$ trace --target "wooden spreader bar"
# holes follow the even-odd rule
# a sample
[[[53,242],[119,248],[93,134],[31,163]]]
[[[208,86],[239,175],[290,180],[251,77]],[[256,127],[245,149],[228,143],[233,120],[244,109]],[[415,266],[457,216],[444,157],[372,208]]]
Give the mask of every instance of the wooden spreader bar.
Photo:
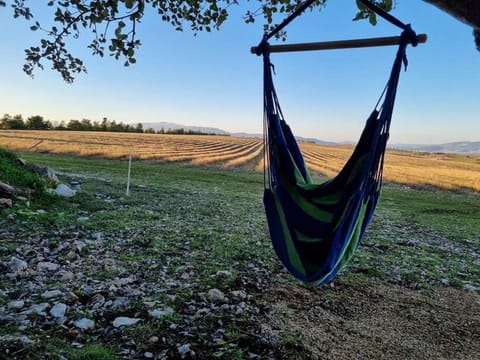
[[[268,45],[269,52],[274,53],[281,52],[310,51],[354,48],[373,47],[398,45],[400,42],[400,36],[392,36],[390,37],[366,38],[362,39],[344,40],[322,42],[304,43],[273,45]],[[416,36],[418,44],[427,42],[427,34],[420,34]],[[258,47],[255,46],[250,49],[251,54],[256,54]]]

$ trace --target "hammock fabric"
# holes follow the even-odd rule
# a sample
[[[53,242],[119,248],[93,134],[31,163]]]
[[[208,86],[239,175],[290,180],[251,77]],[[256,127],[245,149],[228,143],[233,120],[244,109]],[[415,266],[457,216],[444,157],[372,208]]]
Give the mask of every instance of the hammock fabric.
[[[349,261],[358,247],[368,224],[374,212],[380,192],[384,156],[402,62],[406,65],[405,49],[409,42],[415,44],[416,35],[409,26],[405,26],[386,88],[379,102],[367,120],[362,134],[350,158],[336,177],[322,184],[315,184],[312,180],[294,136],[283,116],[275,90],[272,77],[272,68],[266,40],[260,44],[264,62],[264,111],[266,158],[267,163],[264,202],[267,219],[273,246],[279,258],[286,268],[298,279],[310,284],[319,285],[330,281]]]

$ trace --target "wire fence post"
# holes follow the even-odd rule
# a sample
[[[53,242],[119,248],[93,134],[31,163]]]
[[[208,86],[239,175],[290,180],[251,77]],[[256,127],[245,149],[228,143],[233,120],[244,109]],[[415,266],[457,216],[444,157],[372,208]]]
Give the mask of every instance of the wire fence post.
[[[130,194],[130,186],[131,170],[132,154],[132,150],[130,147],[129,154],[128,171],[127,178],[127,182],[126,195],[129,196]]]

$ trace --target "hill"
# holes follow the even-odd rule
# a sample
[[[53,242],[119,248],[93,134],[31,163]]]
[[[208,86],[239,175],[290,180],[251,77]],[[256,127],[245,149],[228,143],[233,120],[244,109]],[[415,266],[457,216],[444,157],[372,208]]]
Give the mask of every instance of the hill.
[[[168,122],[152,122],[150,123],[142,123],[144,129],[152,128],[157,131],[162,130],[162,129],[166,131],[170,129],[174,130],[179,129],[183,129],[187,131],[193,131],[208,134],[227,135],[231,135],[226,131],[218,128],[186,125]]]
[[[447,153],[472,154],[480,154],[480,141],[468,141],[466,142],[453,142],[449,143],[428,145],[416,144],[393,144],[388,147],[399,150],[420,151],[424,152]]]

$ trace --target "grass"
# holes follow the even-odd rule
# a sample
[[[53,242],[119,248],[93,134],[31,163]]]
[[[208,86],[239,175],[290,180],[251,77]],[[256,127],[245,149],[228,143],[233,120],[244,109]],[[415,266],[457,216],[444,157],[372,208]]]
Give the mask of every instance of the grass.
[[[271,312],[277,301],[266,296],[268,289],[278,284],[287,287],[286,297],[298,284],[279,265],[270,244],[262,204],[263,174],[253,171],[197,167],[180,164],[161,164],[151,161],[133,162],[131,196],[125,196],[127,161],[76,157],[51,154],[23,153],[22,157],[37,164],[49,166],[60,172],[62,181],[80,180],[82,190],[73,198],[33,204],[29,209],[20,203],[0,214],[0,257],[6,262],[15,251],[38,243],[55,249],[65,241],[82,240],[86,245],[71,258],[67,253],[59,253],[57,261],[63,264],[81,264],[85,283],[107,284],[117,277],[131,275],[148,283],[142,289],[145,293],[121,309],[95,316],[98,329],[108,328],[113,317],[123,315],[149,317],[143,301],[153,301],[175,310],[165,319],[144,321],[133,327],[81,335],[74,339],[85,347],[79,349],[72,347],[65,331],[39,324],[24,331],[30,337],[41,340],[42,351],[75,359],[115,359],[126,348],[141,358],[144,352],[178,354],[176,347],[184,343],[192,344],[198,358],[246,358],[252,353],[288,358],[301,358],[308,337],[288,329],[280,331],[277,345],[259,343],[260,325],[269,321]],[[390,287],[399,286],[427,292],[446,287],[467,288],[480,285],[479,239],[480,213],[479,194],[471,191],[440,191],[434,188],[420,189],[389,184],[384,187],[376,215],[353,261],[335,280],[339,289],[353,285],[367,288],[377,282]],[[205,293],[214,288],[221,290],[236,306],[242,301],[250,304],[243,314],[235,315],[217,305],[210,306]],[[349,299],[349,294],[327,286],[318,290],[326,300],[318,305],[339,311]],[[82,299],[76,314],[90,314],[86,304],[96,293],[79,285],[61,284],[54,283]],[[295,308],[310,307],[298,299],[291,308],[285,308],[285,317],[295,322]],[[0,276],[0,288],[23,287],[24,278],[15,283]],[[250,299],[235,300],[232,291],[244,290]],[[0,334],[13,332],[11,324],[0,323]],[[13,293],[5,293],[0,299],[0,308],[12,299]],[[149,343],[151,336],[165,337],[165,341]],[[96,258],[110,261],[97,264]],[[109,298],[107,285],[102,293]],[[134,344],[126,345],[125,339],[133,340]]]
[[[4,149],[0,148],[0,181],[18,187],[22,189],[27,188],[34,190],[34,195],[39,196],[44,194],[45,183],[40,176],[27,170],[17,161],[17,157],[12,153]]]

